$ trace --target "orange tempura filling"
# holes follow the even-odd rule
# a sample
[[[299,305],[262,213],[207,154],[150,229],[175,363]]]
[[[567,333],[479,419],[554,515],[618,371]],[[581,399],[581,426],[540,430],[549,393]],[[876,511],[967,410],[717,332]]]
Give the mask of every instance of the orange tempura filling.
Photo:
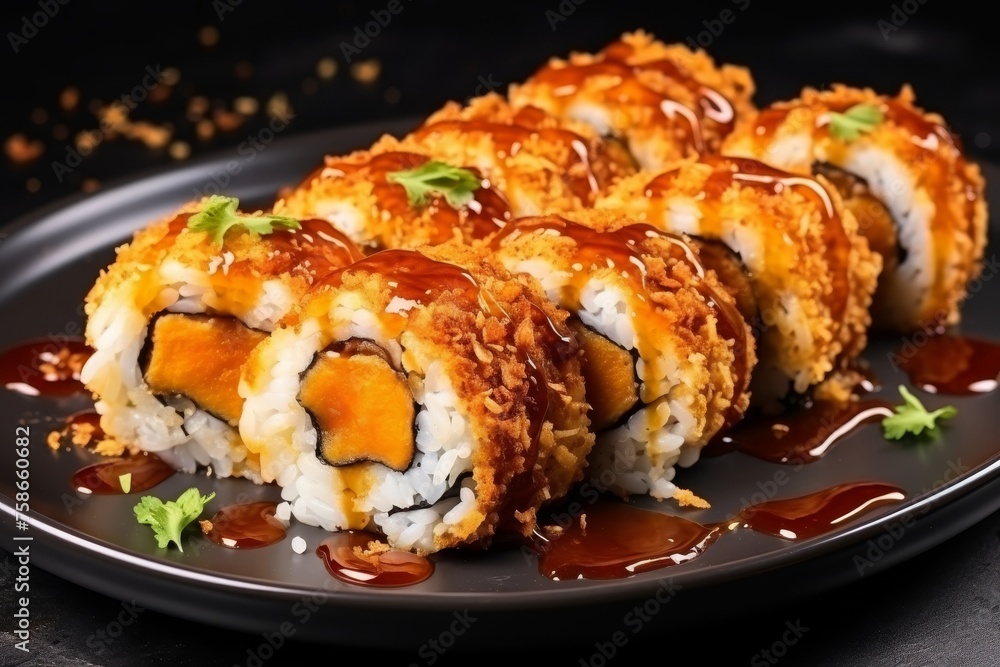
[[[233,427],[238,424],[244,403],[238,392],[241,368],[254,348],[267,337],[265,333],[247,327],[234,318],[179,314],[164,314],[154,321],[150,338],[150,351],[145,376],[146,381],[153,393],[159,395],[182,395],[192,400],[201,408],[226,421]]]
[[[376,345],[363,343],[341,353],[323,352],[305,375],[299,395],[300,403],[313,415],[320,432],[320,454],[326,462],[335,466],[345,466],[365,461],[380,463],[396,471],[405,471],[411,464],[415,451],[414,427],[415,409],[414,399],[404,376],[392,367]]]
[[[586,384],[586,398],[591,407],[590,415],[592,431],[600,432],[617,424],[638,402],[638,385],[635,378],[634,363],[631,353],[603,336],[589,329],[578,320],[572,320],[571,325],[575,330],[584,355],[581,368]]]

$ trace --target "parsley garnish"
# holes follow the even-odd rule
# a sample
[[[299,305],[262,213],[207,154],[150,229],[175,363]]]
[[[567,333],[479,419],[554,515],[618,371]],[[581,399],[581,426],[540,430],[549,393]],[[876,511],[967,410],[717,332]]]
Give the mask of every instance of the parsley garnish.
[[[390,172],[386,177],[388,181],[402,185],[406,190],[410,203],[415,207],[425,206],[429,193],[434,192],[442,194],[449,205],[457,209],[471,201],[474,193],[481,185],[481,180],[470,170],[453,166],[439,161],[430,161],[414,169]]]
[[[238,198],[213,195],[207,201],[199,212],[190,216],[187,226],[190,230],[211,233],[215,244],[222,247],[225,234],[231,228],[238,225],[245,228],[253,235],[265,235],[273,232],[275,226],[287,229],[301,229],[301,223],[290,217],[267,214],[261,215],[250,215],[239,213],[237,209],[239,202]]]
[[[184,528],[198,518],[207,503],[216,496],[214,492],[202,497],[197,488],[190,488],[174,501],[164,502],[154,496],[143,496],[138,504],[133,508],[139,523],[150,525],[153,529],[159,548],[165,548],[173,541],[182,552],[181,535]]]
[[[849,142],[856,140],[863,133],[869,132],[884,120],[884,116],[882,112],[877,106],[869,104],[857,104],[847,109],[844,113],[830,112],[830,133],[834,138]]]
[[[904,404],[895,408],[895,414],[885,418],[882,422],[885,438],[899,440],[907,433],[918,435],[925,430],[932,430],[937,427],[936,420],[941,419],[949,419],[957,415],[957,409],[952,406],[947,406],[929,413],[921,402],[902,385],[898,388],[905,402]]]

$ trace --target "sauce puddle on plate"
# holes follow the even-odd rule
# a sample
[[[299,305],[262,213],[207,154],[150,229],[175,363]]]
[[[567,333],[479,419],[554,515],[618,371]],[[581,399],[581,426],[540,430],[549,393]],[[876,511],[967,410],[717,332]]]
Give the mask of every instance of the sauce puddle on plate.
[[[176,471],[169,465],[154,454],[143,453],[123,458],[117,458],[109,461],[96,463],[82,468],[71,476],[70,483],[73,489],[84,494],[108,495],[125,493],[121,486],[120,477],[127,474],[131,475],[129,493],[136,493],[148,490],[173,475]]]
[[[429,578],[434,570],[433,562],[422,556],[398,549],[389,548],[378,535],[364,531],[351,531],[338,532],[325,539],[316,550],[327,570],[334,578],[347,583],[375,587],[398,587],[416,584]]]
[[[39,339],[24,342],[0,353],[0,382],[6,389],[31,396],[64,397],[87,392],[80,378],[80,371],[93,352],[81,339],[64,338],[57,341],[52,339]]]
[[[536,532],[532,548],[537,553],[540,573],[555,580],[580,579],[615,579],[690,561],[706,551],[726,532],[740,527],[790,540],[808,539],[832,532],[852,520],[881,506],[903,500],[906,494],[899,488],[883,483],[860,482],[840,485],[795,498],[768,501],[747,507],[731,519],[715,524],[704,525],[682,518],[639,508],[615,501],[599,500],[568,525],[544,528]]]
[[[208,522],[207,531],[203,529],[207,538],[218,545],[235,549],[251,549],[267,546],[278,542],[285,538],[286,534],[285,526],[274,515],[278,503],[270,501],[261,501],[224,506]]]
[[[776,416],[756,415],[741,422],[732,429],[715,438],[703,452],[703,456],[715,456],[734,451],[740,451],[760,459],[776,463],[791,464],[811,463],[822,457],[836,444],[863,424],[878,422],[894,413],[892,404],[884,400],[868,399],[843,403],[816,401],[806,407],[797,408]]]
[[[991,392],[997,388],[1000,371],[1000,344],[975,338],[949,334],[940,334],[929,337],[922,345],[908,344],[890,358],[893,365],[906,372],[913,384],[929,393],[957,395],[973,395]]]

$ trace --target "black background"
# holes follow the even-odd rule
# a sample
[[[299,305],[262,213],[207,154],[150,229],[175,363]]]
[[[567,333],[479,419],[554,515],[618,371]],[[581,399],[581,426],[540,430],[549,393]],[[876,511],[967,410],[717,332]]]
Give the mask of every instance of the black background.
[[[380,75],[371,83],[356,80],[342,50],[387,2],[170,2],[148,7],[128,0],[42,2],[58,9],[36,33],[24,30],[24,19],[42,11],[36,2],[5,2],[0,23],[4,38],[0,46],[2,139],[18,132],[43,142],[44,152],[28,165],[3,157],[0,224],[87,188],[103,188],[121,178],[178,163],[168,150],[121,139],[104,141],[68,174],[56,174],[52,162],[64,162],[76,133],[98,127],[90,101],[111,102],[141,84],[147,67],[177,68],[181,79],[165,99],[140,101],[130,117],[173,126],[173,140],[188,144],[192,157],[233,149],[268,124],[264,103],[279,91],[287,96],[294,116],[279,138],[369,120],[424,116],[451,98],[459,100],[524,79],[547,58],[574,50],[596,50],[626,30],[644,28],[667,42],[699,41],[717,61],[749,66],[758,86],[757,104],[795,96],[803,86],[840,82],[895,93],[905,82],[914,86],[919,104],[942,114],[974,159],[1000,163],[1000,52],[993,22],[970,4],[939,0],[869,3],[858,9],[839,3],[802,3],[780,7],[757,0],[688,3],[634,3],[606,0],[481,3],[399,1],[403,7],[353,59],[380,63]],[[642,637],[619,652],[611,663],[633,664],[653,650],[656,660],[694,659],[718,664],[771,664],[758,653],[781,639],[788,621],[810,629],[780,660],[780,664],[874,665],[1000,664],[1000,515],[995,514],[960,536],[890,571],[814,600],[680,636]],[[35,570],[32,581],[33,636],[30,656],[11,650],[12,558],[0,560],[0,658],[8,664],[243,664],[262,638],[204,627],[144,610],[115,642],[98,651],[87,640],[120,614],[121,604]],[[192,95],[204,95],[213,106],[230,110],[236,97],[253,96],[262,108],[231,130],[200,140],[185,110]],[[585,636],[577,650],[518,652],[517,629],[512,627],[509,660],[539,659],[554,665],[577,665],[595,649]],[[418,655],[325,647],[322,660],[371,660],[389,664],[425,663]],[[282,647],[272,665],[309,660],[313,647],[294,643]],[[68,85],[78,87],[81,101],[75,110],[61,109],[58,96]],[[331,80],[317,76],[317,62],[331,57],[338,69]],[[448,652],[437,664],[463,664],[481,657]],[[205,27],[217,29],[218,42],[207,47],[198,36]],[[249,63],[253,71],[247,79],[235,75],[237,63]],[[9,33],[27,35],[14,52]],[[37,108],[48,112],[44,123],[31,118]],[[729,25],[718,20],[725,9],[735,18]],[[63,124],[68,138],[53,136]]]

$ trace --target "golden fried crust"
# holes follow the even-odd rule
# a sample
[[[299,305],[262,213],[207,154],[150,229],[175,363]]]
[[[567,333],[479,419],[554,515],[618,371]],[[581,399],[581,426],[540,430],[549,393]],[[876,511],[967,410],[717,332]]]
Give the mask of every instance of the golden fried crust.
[[[453,166],[468,169],[481,177],[486,173],[473,155],[418,145],[413,142],[402,143],[391,136],[383,136],[370,149],[357,151],[345,156],[326,156],[323,165],[311,174],[297,187],[287,192],[274,205],[274,212],[295,217],[319,217],[327,220],[344,230],[359,244],[371,251],[389,248],[410,248],[456,240],[470,241],[488,235],[498,228],[494,219],[502,222],[510,217],[511,204],[507,199],[504,181],[484,181],[470,205],[454,208],[443,197],[433,194],[423,206],[411,202],[403,185],[388,180],[393,173],[417,168],[432,160],[443,161]]]
[[[500,95],[488,94],[471,100],[464,106],[452,101],[430,116],[422,126],[404,138],[402,145],[424,151],[445,162],[477,165],[510,200],[514,217],[577,208],[587,205],[616,178],[633,171],[631,160],[601,139],[589,125],[551,115],[539,108],[523,107],[515,108]]]
[[[202,207],[200,202],[191,202],[173,214],[137,232],[131,242],[116,249],[116,261],[101,274],[86,298],[86,314],[91,317],[110,292],[128,295],[129,306],[141,309],[146,318],[162,308],[161,291],[164,286],[156,274],[156,268],[171,260],[206,273],[208,281],[227,313],[239,317],[257,305],[265,279],[279,278],[295,299],[305,294],[316,279],[361,257],[360,250],[329,224],[318,220],[304,220],[302,230],[279,230],[264,236],[256,236],[240,228],[228,231],[221,247],[215,244],[207,232],[196,232],[187,228],[188,218]]]
[[[869,308],[881,263],[858,233],[856,219],[842,205],[836,191],[825,182],[798,177],[786,181],[778,172],[754,161],[707,157],[701,160],[677,163],[672,170],[655,175],[640,174],[620,182],[596,207],[643,220],[668,231],[682,229],[703,238],[722,241],[741,254],[751,276],[764,330],[760,353],[765,365],[774,365],[796,381],[796,392],[820,381],[843,362],[857,356],[864,347],[870,318]]]
[[[905,85],[896,97],[876,94],[873,90],[837,85],[824,91],[806,88],[798,99],[779,103],[763,110],[758,117],[744,123],[727,139],[724,150],[730,154],[753,156],[803,174],[816,170],[817,161],[850,171],[855,166],[869,162],[874,154],[884,154],[905,182],[885,185],[894,194],[913,191],[912,201],[898,204],[907,208],[917,205],[933,212],[925,223],[913,223],[915,216],[907,213],[910,224],[927,224],[928,266],[920,268],[932,274],[925,297],[919,305],[882,323],[904,330],[918,328],[932,321],[954,324],[960,319],[959,307],[970,281],[979,275],[986,241],[987,209],[984,197],[984,181],[977,165],[967,161],[941,116],[916,107],[912,89]],[[850,142],[834,137],[830,130],[830,112],[842,113],[858,104],[873,105],[883,112],[883,121]],[[877,312],[885,311],[883,300],[891,295],[880,292],[877,298]],[[896,220],[901,242],[913,233],[900,228]],[[803,146],[797,151],[784,150],[793,141]],[[882,178],[888,178],[885,165],[879,169]]]
[[[330,283],[318,286],[313,297],[286,324],[293,327],[306,318],[324,317],[339,294],[352,293],[368,312],[383,313],[381,320],[387,334],[397,336],[407,351],[421,349],[420,356],[440,362],[473,429],[475,447],[473,455],[476,509],[436,538],[436,548],[477,545],[486,546],[497,530],[512,530],[527,536],[533,531],[536,511],[543,504],[564,495],[572,484],[582,479],[586,456],[593,445],[576,342],[565,322],[567,316],[546,303],[537,286],[525,278],[514,279],[502,269],[488,265],[476,250],[456,243],[420,250],[426,258],[456,265],[455,272],[471,275],[475,283],[458,280],[426,297],[422,306],[397,315],[385,312],[397,293],[399,281],[365,269],[365,262],[347,269]]]
[[[640,31],[625,35],[596,54],[573,53],[566,60],[555,58],[523,84],[511,86],[510,97],[515,106],[535,105],[561,117],[573,116],[594,118],[593,106],[600,110],[602,129],[627,138],[633,153],[644,167],[657,169],[672,160],[706,151],[717,151],[723,137],[731,131],[736,119],[756,112],[751,100],[755,88],[749,71],[744,68],[727,65],[720,67],[702,50],[693,51],[682,45],[667,45]]]

